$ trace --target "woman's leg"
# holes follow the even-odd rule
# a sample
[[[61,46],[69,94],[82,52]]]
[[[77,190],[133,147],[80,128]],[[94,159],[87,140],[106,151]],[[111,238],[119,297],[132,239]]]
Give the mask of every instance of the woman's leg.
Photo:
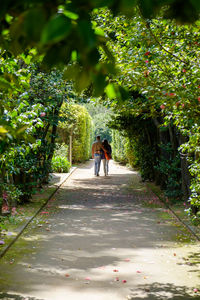
[[[108,175],[109,169],[109,160],[106,160],[106,175]]]
[[[102,159],[103,163],[104,174],[106,177],[106,159]]]

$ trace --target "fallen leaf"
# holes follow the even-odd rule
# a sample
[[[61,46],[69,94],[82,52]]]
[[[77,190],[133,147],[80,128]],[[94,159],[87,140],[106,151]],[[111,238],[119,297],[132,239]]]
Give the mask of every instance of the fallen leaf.
[[[86,281],[90,281],[92,279],[90,277],[86,277],[85,279]]]
[[[129,262],[131,261],[129,260],[131,259],[127,258],[125,259],[124,260],[124,261]]]
[[[176,253],[172,254],[175,256],[176,256]]]
[[[69,274],[65,274],[65,278],[66,276],[67,278],[71,276]]]

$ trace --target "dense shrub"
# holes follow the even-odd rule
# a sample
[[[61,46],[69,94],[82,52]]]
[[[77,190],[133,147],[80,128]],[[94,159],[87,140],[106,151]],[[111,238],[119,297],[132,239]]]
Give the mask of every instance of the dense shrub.
[[[85,107],[77,104],[73,104],[69,105],[66,103],[64,103],[61,110],[61,117],[67,116],[65,121],[59,123],[59,135],[58,142],[63,143],[69,145],[69,138],[72,134],[72,158],[73,162],[82,162],[88,160],[91,156],[91,145],[93,141],[93,125],[92,120],[90,116]]]
[[[48,181],[48,177],[51,166],[51,160],[53,156],[55,145],[56,132],[59,119],[59,111],[63,101],[66,96],[66,84],[62,79],[62,73],[55,70],[47,74],[39,71],[35,66],[31,66],[24,71],[29,73],[29,80],[24,87],[13,94],[9,101],[6,93],[2,95],[0,123],[6,127],[5,132],[9,132],[0,145],[0,165],[1,169],[0,176],[0,197],[2,201],[5,194],[10,205],[14,205],[17,201],[28,201],[33,193],[35,188],[40,187],[43,183]],[[15,72],[21,68],[21,64],[16,60],[14,66],[14,70],[9,70]]]
[[[64,173],[68,173],[70,170],[71,166],[69,162],[66,157],[60,156],[55,156],[52,158],[51,165],[51,172]]]
[[[127,141],[127,138],[124,137],[121,132],[120,132],[116,130],[112,130],[112,144],[111,142],[112,150],[112,156],[115,161],[125,164],[128,162],[127,156],[125,154],[126,150],[125,146]]]

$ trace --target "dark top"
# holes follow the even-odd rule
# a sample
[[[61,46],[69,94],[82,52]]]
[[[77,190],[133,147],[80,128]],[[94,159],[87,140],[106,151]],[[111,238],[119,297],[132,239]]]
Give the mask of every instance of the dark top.
[[[112,153],[112,149],[110,145],[109,144],[106,146],[103,145],[103,146],[107,153],[108,152],[110,155]],[[104,152],[105,151],[101,150],[101,159],[106,159],[105,156]]]

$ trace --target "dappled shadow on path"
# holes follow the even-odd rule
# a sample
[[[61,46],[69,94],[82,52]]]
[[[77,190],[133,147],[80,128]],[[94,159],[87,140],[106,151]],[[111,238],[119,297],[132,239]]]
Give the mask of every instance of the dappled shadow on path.
[[[7,254],[0,265],[0,290],[5,291],[10,290],[25,294],[37,296],[50,300],[78,299],[97,300],[124,299],[124,286],[131,299],[159,300],[172,299],[189,300],[190,296],[185,283],[181,287],[174,273],[174,267],[178,268],[177,274],[182,274],[182,266],[184,253],[174,256],[174,252],[178,252],[178,245],[171,240],[176,241],[176,235],[184,235],[179,227],[172,226],[172,220],[168,213],[164,220],[161,215],[166,213],[162,207],[150,209],[141,205],[144,201],[153,199],[154,195],[145,190],[144,186],[135,175],[130,178],[130,172],[118,175],[112,175],[107,178],[86,178],[74,175],[69,183],[63,186],[59,193],[49,203],[32,225]],[[186,264],[187,272],[197,272],[197,265]],[[145,277],[149,277],[152,282],[147,281],[144,285],[138,283],[138,277],[143,282]],[[161,282],[155,283],[156,276],[161,278]],[[86,298],[82,298],[83,293],[89,293]],[[162,283],[162,279],[166,281],[167,276],[169,283]],[[127,281],[125,286],[122,282],[123,278]],[[116,277],[121,278],[117,282]],[[15,299],[23,300],[23,297]],[[189,252],[189,256],[194,254]]]
[[[199,294],[191,293],[191,291],[185,286],[176,286],[178,285],[168,283],[164,284],[158,282],[154,282],[156,283],[150,284],[140,285],[130,293],[129,297],[126,299],[133,300],[184,300],[188,300],[192,299],[195,300],[199,300],[200,298]]]
[[[12,299],[17,300],[43,300],[41,299],[37,299],[34,297],[26,297],[11,293],[1,293],[0,291],[0,299],[9,300],[14,300]]]

